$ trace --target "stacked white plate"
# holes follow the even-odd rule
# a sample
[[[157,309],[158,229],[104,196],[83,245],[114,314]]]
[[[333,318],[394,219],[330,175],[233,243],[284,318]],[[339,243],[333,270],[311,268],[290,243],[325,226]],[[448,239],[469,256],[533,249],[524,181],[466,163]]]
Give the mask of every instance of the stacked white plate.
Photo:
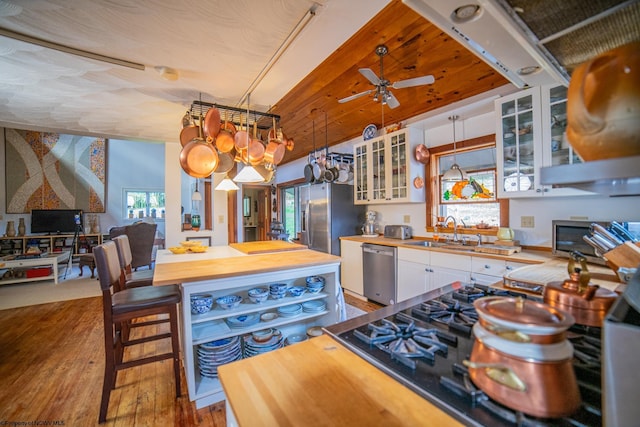
[[[277,311],[279,316],[284,317],[294,317],[300,315],[303,311],[303,306],[300,304],[291,304],[293,305],[283,306],[278,308]]]
[[[302,303],[302,309],[304,312],[311,313],[316,313],[324,311],[326,308],[326,302],[323,300],[311,300],[313,301],[309,301]]]
[[[280,331],[276,329],[273,336],[269,340],[262,342],[258,342],[254,340],[253,336],[249,335],[243,337],[244,345],[244,349],[243,354],[244,358],[251,357],[260,354],[268,352],[284,347],[284,339]]]
[[[239,336],[226,338],[205,343],[199,345],[196,351],[197,355],[200,374],[204,377],[213,378],[217,378],[217,367],[221,365],[235,361],[242,358],[242,351]]]
[[[255,313],[251,313],[251,314],[229,317],[225,319],[229,327],[233,329],[240,329],[250,327],[260,322],[260,318],[259,314]]]

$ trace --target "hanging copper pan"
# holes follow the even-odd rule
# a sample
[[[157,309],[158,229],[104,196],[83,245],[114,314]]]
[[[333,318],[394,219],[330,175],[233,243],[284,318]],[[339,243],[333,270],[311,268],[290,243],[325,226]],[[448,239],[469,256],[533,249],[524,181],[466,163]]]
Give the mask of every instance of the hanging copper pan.
[[[234,156],[230,153],[219,152],[218,155],[219,160],[217,165],[213,173],[227,173],[233,168],[234,164]]]
[[[278,164],[282,161],[285,153],[286,147],[284,144],[280,143],[276,140],[270,140],[265,150],[264,156],[264,160],[269,163]]]
[[[235,126],[227,120],[227,115],[225,112],[225,121],[220,130],[216,139],[215,144],[217,148],[220,152],[225,153],[231,152],[234,148],[235,144],[234,137],[236,130]]]
[[[180,133],[180,141],[182,148],[189,142],[193,139],[200,136],[200,127],[191,120],[189,125],[184,126]]]
[[[221,119],[219,110],[215,107],[211,107],[207,112],[204,119],[204,126],[203,128],[206,139],[207,138],[215,139],[220,131],[221,123],[220,121]]]
[[[265,147],[261,140],[257,136],[257,121],[254,120],[253,129],[253,138],[250,140],[248,148],[248,159],[250,164],[254,166],[258,165],[263,161],[265,152]]]
[[[430,155],[428,148],[423,144],[420,144],[416,146],[415,151],[415,157],[417,161],[425,165],[429,163]]]
[[[249,144],[250,136],[247,128],[242,129],[242,116],[241,114],[240,122],[241,128],[236,133],[234,137],[234,142],[236,151],[240,153],[247,150]]]
[[[194,138],[185,145],[183,147],[180,154],[180,164],[184,171],[189,175],[196,178],[204,178],[212,174],[216,168],[219,160],[217,151],[213,145],[205,141],[200,133],[199,137]],[[202,116],[200,119],[202,125]]]

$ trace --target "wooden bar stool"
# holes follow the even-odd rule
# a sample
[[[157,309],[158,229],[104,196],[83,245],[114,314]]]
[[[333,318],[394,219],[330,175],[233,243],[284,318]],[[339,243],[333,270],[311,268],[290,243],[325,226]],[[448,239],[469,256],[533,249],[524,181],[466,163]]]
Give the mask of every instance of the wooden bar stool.
[[[105,340],[105,371],[99,417],[99,423],[106,421],[111,390],[115,388],[117,374],[119,370],[167,359],[173,359],[176,393],[177,397],[181,396],[178,324],[178,312],[177,307],[181,300],[181,293],[178,285],[158,286],[149,286],[119,290],[121,277],[116,242],[108,241],[94,248],[94,255],[103,297],[104,332]],[[140,326],[133,320],[155,315],[167,315],[171,331],[159,333],[142,338],[131,340],[123,336],[123,326],[129,324],[134,327]],[[136,359],[123,360],[125,347],[161,339],[171,339],[172,351]]]
[[[133,271],[131,263],[132,263],[132,256],[129,237],[125,234],[113,238],[113,240],[116,244],[124,288],[138,287],[143,286],[151,286],[153,282],[153,270],[147,270]]]

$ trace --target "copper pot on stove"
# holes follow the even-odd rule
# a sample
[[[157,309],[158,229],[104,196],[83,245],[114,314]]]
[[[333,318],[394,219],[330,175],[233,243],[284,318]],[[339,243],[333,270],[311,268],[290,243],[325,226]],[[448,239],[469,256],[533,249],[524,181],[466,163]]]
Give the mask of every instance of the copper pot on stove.
[[[475,339],[470,358],[463,363],[469,368],[471,380],[492,399],[510,408],[536,417],[557,418],[570,415],[579,408],[581,400],[573,365],[573,347],[566,337],[566,330],[575,322],[571,315],[546,304],[521,298],[493,296],[477,299],[474,304],[480,319],[473,327]]]
[[[570,313],[574,317],[577,324],[597,327],[601,327],[606,315],[618,296],[615,292],[600,287],[590,283],[590,274],[587,267],[585,256],[577,251],[572,251],[568,265],[569,278],[563,282],[557,281],[546,284],[543,295],[545,303]]]

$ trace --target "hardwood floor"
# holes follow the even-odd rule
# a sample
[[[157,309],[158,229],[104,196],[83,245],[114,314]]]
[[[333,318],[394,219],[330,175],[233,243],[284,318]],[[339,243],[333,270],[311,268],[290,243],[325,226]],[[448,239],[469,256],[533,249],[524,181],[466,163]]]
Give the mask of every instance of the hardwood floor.
[[[100,297],[96,297],[6,310],[0,310],[0,421],[20,422],[43,421],[50,423],[58,421],[58,425],[75,426],[97,425],[104,366],[102,303]],[[226,427],[224,402],[197,410],[189,400],[186,382],[182,369],[182,396],[176,399],[171,360],[166,360],[121,371],[118,375],[116,389],[112,391],[107,419],[103,426],[201,426]],[[382,306],[346,295],[346,302],[366,311],[374,310]],[[159,346],[167,346],[157,350],[166,351],[170,346],[170,340],[145,344],[135,351],[151,354]],[[155,326],[163,329],[167,325]]]

